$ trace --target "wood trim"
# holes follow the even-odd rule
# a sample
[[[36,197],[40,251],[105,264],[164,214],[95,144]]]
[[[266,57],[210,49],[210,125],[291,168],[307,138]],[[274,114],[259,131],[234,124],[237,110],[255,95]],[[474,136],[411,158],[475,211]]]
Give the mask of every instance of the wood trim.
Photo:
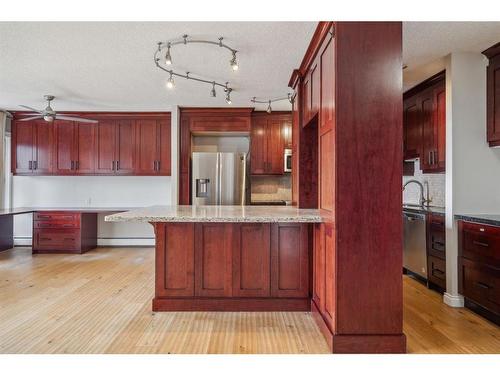
[[[298,70],[301,76],[304,76],[320,50],[320,46],[322,45],[323,41],[328,34],[330,30],[330,28],[334,26],[334,22],[330,21],[322,21],[318,23],[318,24],[308,47],[303,58]],[[290,81],[291,81],[293,76],[297,73],[293,72]]]
[[[500,54],[500,42],[499,42],[485,50],[481,53],[483,54],[490,59],[494,57],[499,54]]]
[[[246,116],[250,114],[254,111],[254,107],[230,107],[232,108],[224,107],[201,107],[197,108],[193,107],[181,107],[179,112],[186,114],[194,114],[208,116],[212,115],[217,116],[234,116],[238,114],[243,115],[241,116]]]
[[[388,335],[333,335],[332,340],[333,353],[346,354],[372,354],[381,353],[390,354],[402,354],[406,353],[406,338],[404,334]]]
[[[289,81],[288,86],[289,87],[293,89],[298,85],[300,80],[302,77],[300,73],[299,69],[294,69],[291,76]]]
[[[152,302],[152,307],[153,311],[310,311],[310,302],[309,298],[169,298],[154,298]]]
[[[315,300],[311,300],[311,314],[320,331],[325,339],[331,352],[333,352],[333,335],[325,321],[319,309],[314,301]]]
[[[79,116],[85,118],[90,118],[95,117],[97,120],[102,119],[132,119],[143,118],[160,119],[171,118],[171,112],[99,112],[69,111],[58,110],[57,112],[73,115]],[[25,111],[11,111],[14,120],[22,118],[21,116],[26,116],[33,115],[33,112]]]

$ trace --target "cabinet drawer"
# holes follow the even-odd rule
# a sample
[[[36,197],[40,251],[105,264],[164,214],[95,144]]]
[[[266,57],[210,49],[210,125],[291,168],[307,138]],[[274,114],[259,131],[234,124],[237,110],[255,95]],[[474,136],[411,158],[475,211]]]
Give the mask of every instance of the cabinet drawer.
[[[446,288],[446,264],[445,260],[432,256],[428,256],[428,280],[444,289]]]
[[[476,260],[486,262],[500,263],[500,228],[491,226],[467,223],[463,223],[462,230],[462,256],[472,260]]]
[[[70,229],[75,229],[79,228],[79,222],[77,221],[70,222],[68,221],[52,220],[54,221],[34,221],[34,225],[33,223],[35,229],[51,228]]]
[[[461,271],[460,280],[461,292],[464,296],[485,307],[497,313],[500,313],[500,270],[461,258]]]
[[[34,215],[33,219],[36,221],[53,221],[53,220],[62,222],[63,221],[79,222],[80,215],[79,213],[63,212],[35,212]]]
[[[81,232],[77,229],[34,229],[33,246],[34,250],[75,250],[79,249],[80,243],[79,237]]]

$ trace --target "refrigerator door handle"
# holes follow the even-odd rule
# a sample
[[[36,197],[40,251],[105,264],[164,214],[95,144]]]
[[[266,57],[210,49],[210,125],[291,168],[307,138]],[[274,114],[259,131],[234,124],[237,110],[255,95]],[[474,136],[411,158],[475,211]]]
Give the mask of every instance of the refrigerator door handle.
[[[220,182],[220,153],[217,153],[216,158],[216,170],[215,177],[216,175],[215,182],[215,203],[216,205],[220,205],[220,187],[221,189]]]

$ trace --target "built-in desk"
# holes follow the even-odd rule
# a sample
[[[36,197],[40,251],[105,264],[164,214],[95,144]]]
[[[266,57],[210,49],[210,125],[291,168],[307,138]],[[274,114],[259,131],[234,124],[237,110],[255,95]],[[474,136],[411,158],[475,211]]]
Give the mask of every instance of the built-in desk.
[[[33,253],[83,253],[96,247],[97,243],[97,213],[115,213],[129,210],[133,208],[76,207],[19,207],[19,208],[0,209],[0,251],[10,249],[14,246],[13,239],[13,215],[33,214],[33,241],[32,243]]]

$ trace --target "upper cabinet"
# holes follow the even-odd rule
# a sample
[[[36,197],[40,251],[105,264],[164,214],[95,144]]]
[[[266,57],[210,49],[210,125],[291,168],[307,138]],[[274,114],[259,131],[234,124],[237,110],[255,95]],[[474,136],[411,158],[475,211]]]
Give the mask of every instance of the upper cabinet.
[[[408,91],[404,94],[403,113],[403,131],[404,159],[408,160],[416,158],[420,158],[420,167],[424,173],[439,173],[445,171],[446,123],[446,101],[445,78],[444,71]]]
[[[489,64],[487,68],[487,140],[489,143],[490,147],[496,147],[500,146],[500,43],[499,42],[482,53],[489,58]]]
[[[52,155],[51,148],[53,124],[40,120],[26,122],[20,121],[14,121],[13,123],[12,170],[13,174],[50,174],[52,171]]]
[[[274,113],[270,114],[264,113],[256,113],[252,116],[251,139],[251,174],[256,175],[279,175],[284,174],[284,154],[285,148],[291,148],[291,131],[292,117],[290,113]]]
[[[55,120],[52,124],[42,120],[23,122],[16,119],[13,124],[12,170],[14,174],[73,175],[170,175],[171,161],[170,114],[117,114],[89,113],[87,117],[99,119],[97,124]]]
[[[312,65],[304,78],[303,85],[303,118],[302,125],[307,126],[312,119],[317,115],[320,105],[320,74],[318,66],[318,61],[316,60]]]

